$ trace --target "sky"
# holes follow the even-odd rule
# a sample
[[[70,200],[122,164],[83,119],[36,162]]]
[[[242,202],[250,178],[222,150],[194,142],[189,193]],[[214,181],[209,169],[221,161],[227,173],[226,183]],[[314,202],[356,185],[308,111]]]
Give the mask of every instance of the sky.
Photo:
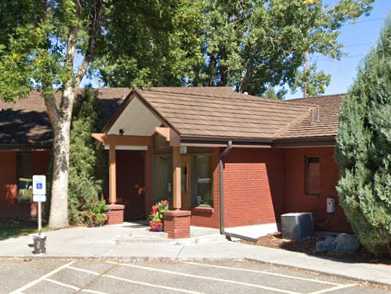
[[[325,93],[326,95],[344,93],[348,91],[354,80],[360,63],[366,55],[377,42],[379,35],[388,16],[391,12],[391,0],[376,0],[372,10],[368,16],[362,16],[353,23],[345,24],[341,29],[339,40],[343,46],[344,56],[339,60],[335,60],[325,57],[312,57],[311,61],[316,63],[319,69],[331,75],[331,81]],[[95,77],[93,80],[87,79],[83,81],[84,85],[91,83],[93,87],[98,87],[103,85]],[[289,93],[285,96],[288,99],[296,97],[301,97],[302,93],[299,91],[294,93]],[[325,0],[326,4],[333,4],[337,0]]]
[[[376,0],[373,9],[368,16],[361,16],[355,23],[345,24],[342,28],[339,40],[344,47],[343,50],[345,56],[339,60],[335,60],[324,57],[315,57],[311,60],[317,63],[318,69],[322,70],[331,75],[331,82],[329,86],[326,90],[325,94],[335,94],[344,93],[348,91],[354,80],[360,63],[366,55],[376,44],[381,31],[386,20],[391,11],[391,0]],[[287,98],[299,97],[302,95],[301,92],[287,94]],[[327,2],[334,2],[331,0]]]

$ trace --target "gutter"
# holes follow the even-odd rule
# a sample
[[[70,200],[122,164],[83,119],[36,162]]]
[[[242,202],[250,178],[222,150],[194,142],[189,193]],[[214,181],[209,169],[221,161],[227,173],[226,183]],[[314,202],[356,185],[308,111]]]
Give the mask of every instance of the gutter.
[[[232,142],[233,141],[228,141],[226,147],[220,155],[219,160],[219,194],[220,198],[219,201],[219,213],[220,219],[219,224],[220,234],[225,234],[224,221],[224,160],[225,158],[233,147]]]

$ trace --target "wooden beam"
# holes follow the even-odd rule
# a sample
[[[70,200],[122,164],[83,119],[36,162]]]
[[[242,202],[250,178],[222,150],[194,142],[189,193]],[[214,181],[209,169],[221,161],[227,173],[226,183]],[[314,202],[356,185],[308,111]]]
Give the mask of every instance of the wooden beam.
[[[139,146],[146,146],[150,145],[151,141],[151,136],[141,136],[119,135],[113,135],[102,133],[94,133],[93,132],[92,137],[103,144],[108,145],[118,145]]]
[[[173,205],[174,209],[180,209],[181,207],[182,202],[181,191],[181,161],[180,148],[178,147],[174,147],[172,148],[173,152],[173,157],[172,155],[173,161]]]
[[[116,181],[116,152],[115,145],[110,145],[109,154],[109,203],[111,204],[115,204],[116,202],[116,186],[117,188]]]
[[[157,127],[156,129],[155,127],[155,132],[164,137],[166,141],[170,143],[170,146],[174,146],[173,147],[181,145],[180,144],[180,138],[178,134],[171,128],[165,127]]]

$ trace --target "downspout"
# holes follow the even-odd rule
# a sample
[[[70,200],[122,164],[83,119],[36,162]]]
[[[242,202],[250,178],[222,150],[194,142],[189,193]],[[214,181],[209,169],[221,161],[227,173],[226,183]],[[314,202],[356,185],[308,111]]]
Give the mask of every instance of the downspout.
[[[219,204],[219,209],[220,223],[219,221],[220,234],[224,234],[225,233],[224,224],[224,160],[232,148],[232,141],[228,141],[226,148],[223,151],[220,155],[219,160],[219,197],[220,195]]]

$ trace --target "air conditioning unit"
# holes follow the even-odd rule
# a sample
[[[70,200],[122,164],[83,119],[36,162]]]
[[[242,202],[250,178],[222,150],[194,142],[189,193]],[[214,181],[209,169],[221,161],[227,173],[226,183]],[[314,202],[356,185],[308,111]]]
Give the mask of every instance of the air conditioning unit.
[[[303,240],[312,236],[314,231],[313,226],[313,220],[312,213],[306,212],[298,212],[294,213],[287,213],[281,215],[281,224],[282,234],[284,239],[297,240]]]

